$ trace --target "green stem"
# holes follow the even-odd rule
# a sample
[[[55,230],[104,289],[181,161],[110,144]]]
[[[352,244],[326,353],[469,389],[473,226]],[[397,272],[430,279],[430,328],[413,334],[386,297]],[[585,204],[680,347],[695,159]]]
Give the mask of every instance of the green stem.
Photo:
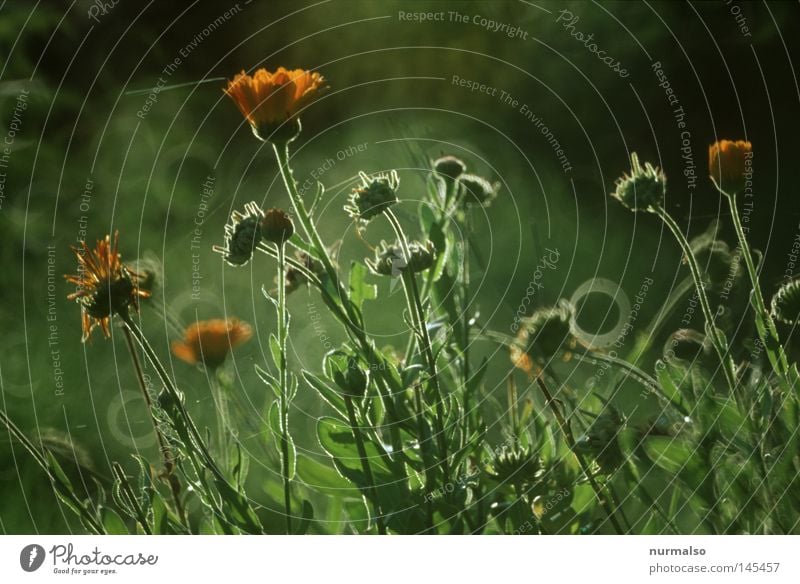
[[[720,330],[716,325],[705,290],[701,273],[692,249],[678,225],[665,209],[660,206],[656,208],[656,212],[673,234],[680,246],[689,266],[703,314],[706,320],[706,328],[720,361],[731,395],[736,396],[736,384],[735,367],[726,342]]]
[[[175,474],[175,457],[162,431],[153,411],[152,399],[147,388],[140,360],[130,331],[127,327],[123,327],[127,345],[134,367],[136,375],[155,434],[159,445],[159,449],[163,460],[164,470],[163,476],[169,487],[171,495],[177,516],[186,524],[187,520],[182,502],[182,498],[180,481]]]
[[[281,439],[281,469],[283,481],[286,526],[287,534],[292,534],[290,478],[290,468],[288,425],[289,393],[287,354],[287,345],[288,329],[285,286],[285,244],[277,244],[278,256],[278,311],[279,315],[278,324],[278,337],[280,349],[280,365],[279,369],[280,389],[279,409],[280,413]]]
[[[231,448],[230,433],[231,429],[228,398],[224,389],[219,382],[216,370],[211,370],[211,390],[216,407],[217,417],[217,426],[218,446],[220,454],[220,464],[225,472],[230,471],[230,446]]]
[[[349,395],[345,395],[344,398],[352,433],[355,440],[363,471],[367,480],[368,487],[373,498],[378,532],[381,535],[386,535],[386,529],[383,514],[383,510],[380,501],[361,433],[359,429],[352,400]]]
[[[400,242],[407,268],[402,270],[402,280],[410,317],[427,365],[435,401],[437,442],[439,447],[444,478],[445,482],[449,481],[449,460],[446,437],[444,427],[444,405],[435,358],[427,326],[425,315],[419,295],[414,274],[410,268],[412,264],[412,258],[407,238],[399,222],[391,209],[387,209],[384,213]]]
[[[790,389],[789,374],[790,369],[787,357],[781,346],[776,326],[766,305],[761,291],[757,272],[752,255],[738,211],[735,193],[729,194],[717,188],[728,200],[731,213],[740,248],[752,286],[753,293],[751,298],[755,309],[764,325],[757,327],[759,336],[765,347],[774,348],[775,356],[771,351],[767,351],[771,365],[775,374],[781,381],[785,389]]]
[[[606,515],[617,533],[623,535],[624,531],[617,519],[607,499],[585,460],[581,454],[577,452],[576,445],[572,432],[556,403],[546,386],[541,376],[537,376],[536,380],[545,398],[546,404],[552,411],[568,445],[578,462]]]
[[[272,145],[277,159],[282,179],[293,206],[296,215],[307,238],[311,243],[327,275],[337,291],[340,299],[333,299],[342,306],[345,318],[340,318],[341,322],[357,339],[369,361],[379,373],[380,382],[378,386],[382,391],[382,397],[390,420],[389,429],[393,452],[398,453],[402,452],[402,444],[398,427],[400,420],[395,407],[391,381],[385,361],[376,351],[365,335],[360,318],[350,300],[348,292],[341,283],[328,251],[321,239],[294,181],[289,163],[289,150],[288,143]]]

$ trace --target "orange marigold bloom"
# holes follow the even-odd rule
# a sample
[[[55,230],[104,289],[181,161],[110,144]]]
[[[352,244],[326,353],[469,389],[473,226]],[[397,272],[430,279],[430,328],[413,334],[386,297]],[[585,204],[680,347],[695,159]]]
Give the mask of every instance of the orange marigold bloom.
[[[140,289],[139,284],[141,276],[123,264],[118,249],[118,231],[112,245],[109,234],[102,240],[98,240],[94,249],[90,249],[84,241],[80,248],[72,247],[79,262],[77,275],[65,275],[65,279],[79,288],[67,298],[78,301],[82,309],[82,319],[83,341],[89,339],[93,329],[98,325],[107,339],[110,335],[110,317],[115,313],[127,316],[130,306],[138,310],[138,299],[150,297],[150,292]]]
[[[746,182],[745,174],[748,170],[747,160],[752,159],[752,146],[750,142],[741,140],[734,141],[728,140],[721,140],[709,146],[709,171],[718,188],[727,193],[732,194],[740,192],[744,189]]]
[[[199,321],[187,327],[182,340],[172,342],[171,347],[174,355],[184,361],[191,364],[203,363],[207,367],[214,369],[223,364],[230,350],[244,343],[252,337],[252,329],[248,324],[235,318],[229,319],[215,319],[204,321]]]
[[[280,66],[273,74],[262,67],[251,76],[242,71],[229,81],[225,93],[233,99],[259,139],[288,142],[300,132],[299,120],[294,115],[316,98],[325,88],[325,78],[318,73],[300,69],[288,70]]]

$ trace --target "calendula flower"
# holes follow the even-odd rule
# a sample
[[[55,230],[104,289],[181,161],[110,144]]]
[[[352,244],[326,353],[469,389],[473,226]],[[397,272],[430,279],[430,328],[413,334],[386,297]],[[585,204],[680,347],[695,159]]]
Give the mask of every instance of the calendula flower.
[[[270,72],[263,68],[257,70],[252,76],[242,72],[229,81],[225,93],[232,98],[251,126],[254,134],[259,140],[270,140],[277,143],[287,143],[296,137],[300,130],[300,123],[296,114],[317,97],[325,88],[325,78],[318,73],[300,69],[289,70],[280,66],[274,73]]]
[[[535,364],[542,365],[560,352],[564,352],[565,359],[570,357],[571,351],[575,346],[576,340],[572,333],[570,323],[573,312],[573,307],[568,301],[561,299],[557,305],[551,307],[538,309],[529,317],[522,321],[522,326],[517,336],[515,345],[511,348],[511,359],[515,366],[529,374],[533,373]]]
[[[263,211],[254,201],[245,205],[245,214],[234,211],[231,215],[231,222],[225,225],[225,247],[214,246],[213,250],[222,254],[225,261],[231,266],[241,266],[247,264],[252,257],[253,252],[262,239],[262,221],[265,216]]]
[[[102,240],[98,240],[94,249],[90,249],[84,241],[80,248],[73,248],[79,262],[78,275],[65,275],[65,279],[78,287],[77,291],[68,295],[68,300],[75,300],[81,305],[82,319],[83,341],[89,339],[93,329],[98,325],[107,339],[110,335],[110,319],[114,313],[127,315],[131,307],[138,310],[138,299],[150,297],[150,293],[139,287],[140,275],[122,264],[118,248],[118,231],[112,244],[108,235]]]
[[[261,233],[263,238],[277,245],[282,245],[291,238],[294,232],[294,225],[289,215],[284,210],[273,208],[267,210],[261,222]]]
[[[452,180],[456,179],[466,171],[466,164],[461,160],[454,156],[448,155],[439,158],[433,161],[432,166],[436,173],[445,178]]]
[[[800,319],[800,280],[796,279],[783,284],[778,291],[773,297],[771,303],[771,311],[774,318],[782,323],[792,325],[797,324]]]
[[[634,151],[631,155],[631,175],[625,174],[617,180],[615,190],[611,195],[618,200],[626,207],[635,212],[639,211],[654,212],[663,205],[666,192],[666,177],[662,171],[648,162],[643,167],[639,161],[638,156]]]
[[[172,341],[171,347],[174,355],[187,363],[194,364],[203,363],[207,368],[215,369],[223,364],[230,350],[244,343],[252,337],[252,329],[248,324],[235,318],[229,319],[216,319],[196,322],[185,329],[182,341]]]
[[[388,244],[382,240],[376,251],[374,262],[367,259],[366,264],[375,275],[398,276],[409,269],[414,273],[418,273],[428,269],[433,266],[436,256],[436,252],[432,242],[428,241],[424,244],[417,241],[412,241],[408,243],[410,259],[406,259],[399,244]]]
[[[369,176],[363,172],[359,172],[362,184],[354,189],[349,201],[349,205],[343,207],[349,216],[363,223],[368,222],[398,202],[396,191],[399,186],[399,177],[396,170],[390,172]]]
[[[750,142],[741,140],[734,141],[728,140],[720,140],[709,146],[709,172],[717,187],[726,193],[733,194],[741,192],[744,188],[746,183],[747,162],[752,156],[752,146]]]
[[[479,176],[471,174],[462,174],[458,180],[463,190],[464,198],[464,204],[468,206],[475,204],[485,207],[489,207],[496,197],[499,189],[499,183],[493,184]]]

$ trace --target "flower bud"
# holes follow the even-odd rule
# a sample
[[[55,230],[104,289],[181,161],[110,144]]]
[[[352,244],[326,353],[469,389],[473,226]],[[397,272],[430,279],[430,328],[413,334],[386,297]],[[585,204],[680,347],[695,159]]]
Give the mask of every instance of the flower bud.
[[[433,162],[433,167],[436,173],[447,179],[453,180],[456,179],[466,171],[466,166],[464,162],[457,157],[448,155],[439,158]]]
[[[426,270],[433,266],[436,256],[436,252],[432,242],[428,241],[424,244],[417,241],[408,242],[410,259],[405,258],[401,246],[397,244],[388,244],[383,240],[376,250],[375,261],[366,260],[367,265],[374,274],[395,277],[400,275],[409,268],[412,273],[418,273]]]
[[[471,174],[462,174],[459,178],[459,182],[463,190],[464,200],[464,205],[469,206],[475,204],[485,207],[489,207],[496,197],[499,189],[499,183],[493,184],[481,177]]]
[[[544,364],[558,353],[562,351],[570,352],[576,342],[570,323],[574,309],[568,301],[562,299],[556,306],[538,309],[529,317],[522,321],[522,325],[511,353],[512,360],[517,367],[529,373],[533,372],[533,363]]]
[[[362,172],[358,173],[362,181],[361,185],[354,189],[349,199],[349,205],[343,207],[349,216],[356,220],[366,223],[398,202],[396,191],[399,185],[399,177],[396,171],[392,170],[389,174],[379,174],[371,177]]]
[[[241,266],[247,264],[252,257],[253,252],[263,237],[261,224],[265,216],[263,210],[254,202],[246,203],[244,215],[235,210],[231,216],[231,222],[225,226],[225,247],[214,246],[214,251],[221,253],[228,264],[234,266]]]
[[[635,151],[631,156],[631,175],[625,174],[617,180],[615,191],[610,195],[617,199],[626,207],[635,212],[639,211],[654,212],[663,205],[666,192],[666,177],[662,171],[648,162],[642,167]]]
[[[334,369],[332,373],[335,382],[344,395],[351,397],[359,398],[363,397],[366,393],[368,385],[368,373],[361,368],[358,360],[352,357],[347,357],[346,366],[343,370],[339,369]]]
[[[782,323],[792,325],[797,324],[800,319],[800,280],[796,279],[783,284],[773,297],[771,303],[771,311],[774,318]]]
[[[261,233],[263,238],[277,245],[282,245],[291,238],[294,232],[294,226],[290,217],[285,211],[275,208],[267,210],[261,222]]]

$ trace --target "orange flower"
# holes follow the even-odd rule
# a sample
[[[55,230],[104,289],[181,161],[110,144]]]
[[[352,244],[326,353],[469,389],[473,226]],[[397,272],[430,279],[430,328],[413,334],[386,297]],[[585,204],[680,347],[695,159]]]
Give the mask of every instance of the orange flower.
[[[288,70],[280,66],[274,74],[262,68],[258,70],[251,76],[243,71],[228,82],[225,93],[233,99],[246,119],[251,124],[254,134],[261,140],[267,139],[289,141],[299,133],[299,121],[293,116],[317,97],[324,88],[325,79],[318,73],[302,69]],[[285,124],[292,118],[294,123]]]
[[[183,340],[172,342],[171,346],[173,354],[185,362],[192,364],[202,363],[213,370],[223,364],[229,351],[244,343],[252,337],[252,329],[248,324],[235,318],[225,320],[217,319],[205,321],[199,321],[187,327],[184,333]]]
[[[726,193],[733,194],[740,192],[744,189],[746,182],[745,174],[748,169],[746,161],[752,157],[752,146],[750,142],[741,140],[734,141],[728,140],[721,140],[709,146],[709,172],[717,187]]]
[[[98,240],[95,249],[90,249],[84,241],[81,248],[72,248],[76,255],[79,263],[77,275],[65,275],[65,279],[78,287],[77,291],[68,295],[68,299],[79,301],[82,309],[82,319],[83,341],[89,339],[93,329],[99,325],[106,339],[110,336],[110,318],[113,313],[127,315],[130,306],[138,310],[138,299],[150,297],[150,292],[139,288],[140,275],[121,263],[121,256],[118,251],[118,232],[117,232],[112,246],[109,234],[102,240]]]

